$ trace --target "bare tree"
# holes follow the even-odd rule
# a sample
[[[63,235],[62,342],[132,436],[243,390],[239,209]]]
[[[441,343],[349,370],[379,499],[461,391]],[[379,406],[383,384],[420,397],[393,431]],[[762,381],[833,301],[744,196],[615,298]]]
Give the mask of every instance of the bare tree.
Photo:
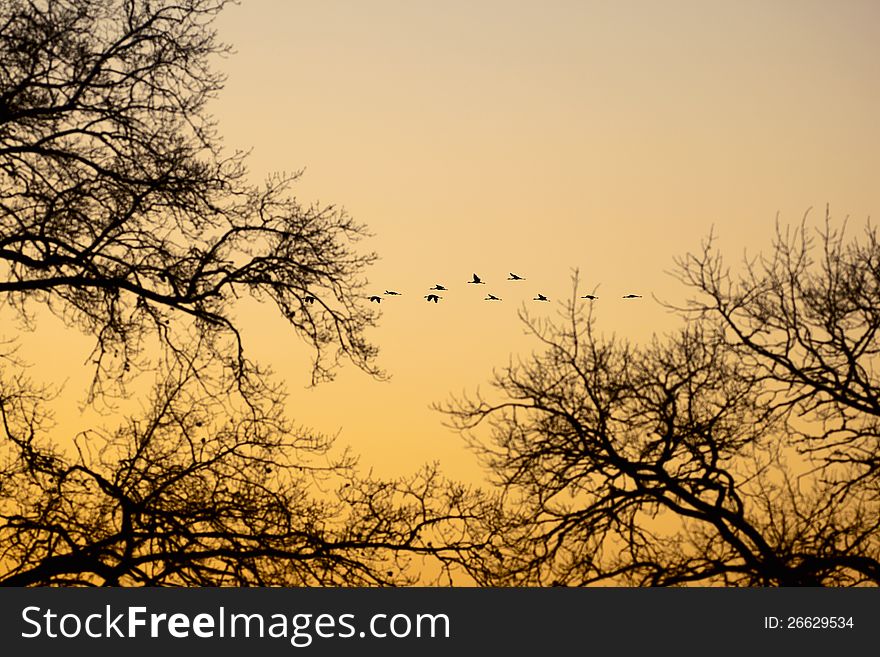
[[[731,586],[880,584],[880,507],[876,482],[865,479],[872,466],[854,457],[838,459],[840,441],[826,436],[825,450],[816,450],[821,437],[804,438],[809,430],[798,411],[805,405],[813,410],[824,394],[810,377],[828,384],[829,398],[877,393],[865,376],[843,369],[838,380],[796,365],[783,376],[771,363],[760,367],[753,346],[761,329],[792,327],[789,308],[766,299],[769,288],[781,298],[791,290],[763,280],[743,295],[764,313],[753,315],[754,326],[731,336],[707,305],[697,306],[680,331],[640,346],[597,334],[592,305],[587,313],[576,292],[557,321],[522,318],[543,349],[496,372],[491,395],[455,400],[442,408],[485,463],[500,494],[498,506],[471,529],[486,547],[462,557],[461,563],[478,582],[495,585],[584,585],[603,582],[636,585],[722,584]],[[820,420],[832,422],[832,410],[865,433],[845,448],[860,454],[873,430],[872,415],[830,400],[821,407]],[[717,260],[705,256],[683,260],[689,273],[696,262],[718,272]],[[860,346],[865,354],[877,347],[871,330]],[[724,308],[730,296],[715,286],[717,303]],[[855,379],[865,385],[857,392],[846,389]],[[846,321],[868,316],[867,305]],[[815,289],[799,269],[804,289]],[[852,328],[864,337],[868,327]],[[861,287],[851,304],[863,299]],[[798,322],[791,331],[806,329]]]
[[[421,577],[419,555],[440,554],[454,545],[429,546],[430,538],[452,523],[475,515],[473,496],[450,496],[450,485],[431,466],[409,477],[388,481],[360,477],[349,453],[334,454],[330,438],[290,424],[281,413],[280,399],[266,388],[241,395],[235,387],[216,380],[214,389],[237,391],[207,395],[204,382],[226,374],[213,363],[188,367],[159,379],[142,415],[128,419],[111,431],[92,429],[76,436],[73,454],[47,443],[45,424],[52,418],[45,404],[51,395],[22,381],[4,381],[0,405],[3,435],[0,469],[0,585],[184,585],[395,585],[415,582]]]
[[[675,275],[698,294],[682,310],[689,318],[716,323],[728,342],[741,350],[745,365],[763,374],[778,393],[776,403],[786,405],[800,418],[794,434],[799,449],[812,453],[825,467],[827,477],[835,477],[840,465],[852,466],[857,476],[847,466],[842,486],[865,482],[876,490],[880,473],[880,303],[880,245],[875,227],[866,224],[861,239],[846,239],[846,222],[836,229],[827,208],[823,228],[810,231],[805,220],[797,227],[784,229],[778,226],[771,252],[744,261],[739,274],[730,272],[710,237],[700,252],[678,259]]]
[[[227,51],[216,39],[210,23],[227,0],[186,0],[171,2],[136,0],[2,0],[0,16],[0,298],[26,318],[35,307],[50,309],[69,324],[96,336],[94,396],[113,391],[139,369],[151,343],[156,340],[175,352],[195,328],[201,347],[246,377],[249,368],[231,306],[242,294],[272,301],[291,326],[315,348],[314,381],[328,379],[339,354],[374,373],[374,350],[362,333],[375,319],[362,297],[363,269],[374,257],[352,248],[364,229],[335,207],[303,206],[287,193],[296,176],[274,176],[261,188],[247,182],[242,152],[226,155],[205,105],[222,86],[222,77],[211,69],[211,59]]]
[[[475,514],[476,496],[443,480],[432,466],[404,479],[384,480],[359,475],[351,455],[333,451],[331,438],[292,425],[283,415],[284,391],[245,353],[245,342],[234,314],[236,300],[246,296],[269,301],[315,352],[312,382],[327,381],[342,358],[378,377],[376,350],[363,335],[376,319],[363,299],[364,271],[374,257],[355,248],[365,230],[339,208],[301,205],[288,191],[297,176],[272,176],[264,186],[249,184],[242,153],[226,154],[205,105],[221,88],[223,79],[211,67],[212,59],[227,52],[210,25],[227,0],[0,0],[0,307],[16,315],[25,331],[41,320],[43,308],[95,339],[89,404],[131,396],[130,380],[156,381],[139,414],[68,437],[53,428],[53,391],[31,380],[13,344],[3,344],[0,361],[0,583],[8,585],[236,585],[397,584],[415,581],[412,559],[470,546],[464,534],[445,532]]]

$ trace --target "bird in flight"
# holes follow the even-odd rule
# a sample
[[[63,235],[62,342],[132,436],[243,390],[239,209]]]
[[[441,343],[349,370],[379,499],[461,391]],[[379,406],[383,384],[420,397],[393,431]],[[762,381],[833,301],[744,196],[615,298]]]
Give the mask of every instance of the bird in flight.
[[[436,303],[443,298],[435,294],[430,294],[424,297],[428,302],[432,302]]]
[[[485,284],[485,283],[475,272],[473,275],[473,280],[469,281],[468,282],[468,283],[475,284]]]
[[[372,302],[381,303],[382,299],[379,295],[373,295],[368,298]]]
[[[447,291],[447,288],[440,284],[435,284],[435,286],[431,287],[430,290],[443,291]]]
[[[306,295],[304,298],[304,301],[310,304],[314,303],[316,299],[315,297],[310,295]]]
[[[490,293],[486,296],[484,300],[491,301],[501,301],[502,299]]]
[[[533,300],[538,301],[542,301],[546,302],[550,300],[544,295],[539,293]]]
[[[629,299],[642,298],[641,295],[632,294],[628,294],[621,297],[624,299]]]
[[[390,290],[385,290],[384,294],[386,295],[393,296],[402,295],[399,292]]]
[[[594,295],[589,294],[581,297],[579,298],[585,299],[592,300],[596,300],[599,298],[598,297]]]
[[[511,272],[510,274],[509,272],[509,278],[506,280],[517,281],[527,280],[523,278],[516,274]]]

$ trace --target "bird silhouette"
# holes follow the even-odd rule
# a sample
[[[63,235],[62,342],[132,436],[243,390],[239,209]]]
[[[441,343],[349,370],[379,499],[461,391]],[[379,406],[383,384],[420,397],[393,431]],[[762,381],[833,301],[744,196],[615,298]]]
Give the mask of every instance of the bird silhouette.
[[[443,298],[435,294],[430,294],[423,297],[429,302],[433,302],[436,304],[439,300]]]
[[[399,292],[390,290],[385,290],[384,294],[386,295],[393,296],[402,295]]]
[[[436,285],[430,288],[430,290],[442,291],[446,291],[448,289],[444,287],[444,286],[440,284],[436,284]]]
[[[599,297],[589,294],[581,297],[580,298],[584,299],[593,300],[597,300],[598,298]]]
[[[485,283],[475,272],[473,275],[473,280],[469,281],[468,282],[468,283],[475,284],[485,284]]]
[[[501,301],[502,299],[490,293],[484,300],[491,301]]]
[[[539,293],[533,300],[538,301],[542,301],[546,302],[550,300],[544,295]]]
[[[304,298],[304,301],[310,304],[314,303],[316,299],[315,297],[310,295],[306,295]]]
[[[368,298],[372,302],[381,303],[382,299],[379,295],[373,295]]]
[[[511,272],[510,274],[509,272],[509,278],[506,280],[517,281],[527,280],[523,278],[516,274]]]
[[[624,299],[629,299],[642,298],[641,295],[632,294],[628,294],[621,297]]]

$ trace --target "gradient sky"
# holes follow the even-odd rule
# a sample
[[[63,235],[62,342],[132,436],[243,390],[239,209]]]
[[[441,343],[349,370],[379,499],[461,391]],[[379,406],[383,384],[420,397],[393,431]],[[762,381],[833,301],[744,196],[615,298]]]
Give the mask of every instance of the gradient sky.
[[[375,234],[365,245],[382,257],[368,275],[376,290],[398,289],[405,295],[383,303],[380,325],[372,334],[392,381],[379,383],[348,365],[334,382],[309,390],[306,347],[267,309],[252,304],[241,308],[248,348],[289,382],[292,416],[299,422],[339,435],[380,475],[402,474],[438,458],[448,474],[468,479],[480,476],[473,458],[429,405],[486,383],[493,368],[538,346],[525,339],[515,312],[539,291],[555,300],[571,295],[570,270],[580,268],[583,290],[597,289],[599,328],[639,341],[678,323],[650,297],[679,300],[684,290],[667,274],[674,256],[696,248],[712,226],[730,258],[768,246],[777,212],[784,222],[798,222],[808,208],[819,221],[828,202],[836,219],[849,215],[854,229],[880,210],[880,3],[873,1],[472,2],[248,0],[225,11],[216,27],[237,52],[220,66],[229,75],[225,90],[212,107],[229,148],[252,148],[250,170],[257,180],[273,171],[306,169],[295,191],[300,200],[340,204]],[[56,344],[59,369],[82,361],[77,340]],[[440,305],[427,304],[421,296],[437,281],[450,288]],[[475,271],[490,283],[484,287],[464,284]],[[503,281],[510,270],[529,278],[521,284]],[[482,302],[486,291],[503,297],[501,305]],[[635,303],[619,299],[627,291],[646,295]],[[549,315],[557,306],[527,304]]]

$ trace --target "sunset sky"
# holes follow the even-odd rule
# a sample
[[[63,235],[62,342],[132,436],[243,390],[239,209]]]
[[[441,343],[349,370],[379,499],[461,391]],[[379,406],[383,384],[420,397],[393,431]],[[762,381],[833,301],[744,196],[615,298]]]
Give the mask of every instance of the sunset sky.
[[[430,405],[487,384],[492,368],[533,348],[515,314],[523,305],[540,314],[557,312],[556,301],[571,295],[571,269],[580,268],[583,293],[596,289],[599,328],[639,341],[678,324],[652,297],[676,301],[684,291],[667,273],[675,256],[696,249],[712,226],[730,259],[768,246],[777,212],[783,222],[798,222],[809,207],[811,220],[821,220],[827,202],[837,220],[849,215],[854,232],[880,211],[880,2],[864,1],[477,2],[248,0],[223,12],[216,27],[236,53],[219,63],[229,80],[212,108],[228,148],[252,149],[250,172],[257,181],[273,171],[306,169],[294,192],[301,200],[340,204],[374,233],[364,246],[382,257],[368,275],[376,292],[394,288],[404,295],[384,301],[379,327],[371,333],[391,382],[376,382],[349,364],[332,383],[308,390],[307,349],[267,307],[241,306],[246,346],[288,382],[292,418],[329,433],[341,429],[340,440],[362,454],[362,465],[384,475],[403,474],[434,458],[454,477],[478,479],[478,465]],[[87,340],[47,345],[60,370],[83,363]],[[436,307],[421,298],[435,282],[450,288]],[[485,286],[466,285],[474,271],[489,283]],[[548,305],[528,301],[541,291],[554,301]],[[502,304],[481,301],[487,291],[504,298]],[[512,270],[529,280],[515,283],[504,280]],[[630,291],[646,297],[630,303],[619,298]]]

